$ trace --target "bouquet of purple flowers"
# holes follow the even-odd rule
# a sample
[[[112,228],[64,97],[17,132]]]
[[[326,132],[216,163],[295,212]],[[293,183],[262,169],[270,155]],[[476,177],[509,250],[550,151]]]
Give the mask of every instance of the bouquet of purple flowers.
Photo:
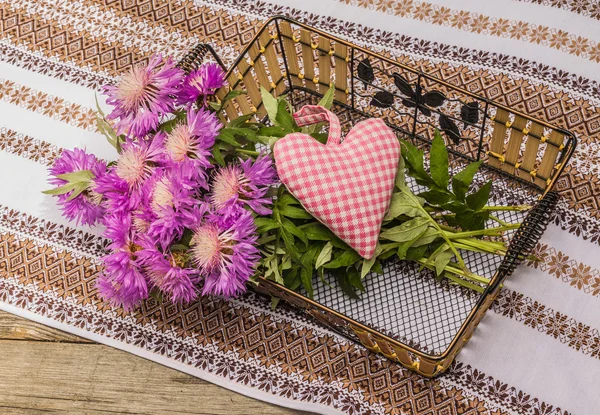
[[[257,236],[254,218],[271,212],[268,190],[278,180],[270,156],[254,151],[236,154],[234,149],[226,161],[219,152],[218,163],[213,156],[213,147],[222,127],[211,96],[225,83],[223,70],[216,63],[207,63],[187,75],[170,60],[155,55],[146,66],[136,66],[115,85],[107,85],[102,89],[113,112],[105,116],[99,107],[98,128],[118,151],[117,160],[106,162],[81,149],[65,150],[50,169],[52,189],[46,192],[57,197],[63,215],[68,219],[84,225],[104,225],[104,237],[110,240],[109,253],[103,258],[104,270],[96,283],[100,294],[113,305],[131,308],[150,295],[165,296],[175,303],[193,301],[200,293],[233,297],[245,291],[247,281],[254,273],[260,257],[256,244]]]

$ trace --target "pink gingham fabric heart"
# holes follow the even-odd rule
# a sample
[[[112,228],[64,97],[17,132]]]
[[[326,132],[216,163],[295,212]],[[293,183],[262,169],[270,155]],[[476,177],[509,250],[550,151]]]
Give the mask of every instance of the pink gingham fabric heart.
[[[364,258],[369,259],[374,255],[383,218],[389,206],[400,156],[400,144],[392,130],[380,119],[368,119],[360,122],[350,131],[342,143],[340,123],[337,116],[323,107],[310,105],[303,108],[293,116],[300,127],[321,122],[329,122],[329,137],[325,146],[304,133],[292,133],[277,141],[274,147],[274,156],[278,174],[282,182],[310,213]]]

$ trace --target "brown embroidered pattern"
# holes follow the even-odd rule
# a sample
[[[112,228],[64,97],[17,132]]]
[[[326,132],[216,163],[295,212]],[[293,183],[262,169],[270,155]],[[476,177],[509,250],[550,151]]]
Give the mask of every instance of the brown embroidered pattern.
[[[600,3],[592,0],[517,0],[519,1],[543,5],[546,6],[555,7],[595,19],[600,20]]]
[[[57,146],[44,141],[35,139],[29,136],[11,130],[4,127],[0,127],[0,150],[40,163],[49,167],[60,154],[63,151]]]
[[[513,319],[554,338],[574,349],[593,358],[600,358],[600,334],[598,330],[575,320],[575,319],[554,310],[522,294],[507,289],[503,289],[491,308],[494,312]]]
[[[527,265],[551,275],[577,289],[594,296],[600,296],[600,271],[586,264],[579,262],[558,250],[545,244],[538,244],[532,254],[540,259],[538,260],[528,260]]]
[[[86,130],[94,131],[96,128],[96,114],[92,109],[84,107],[78,104],[69,102],[60,97],[55,96],[39,91],[37,91],[25,85],[20,85],[13,81],[0,78],[0,99],[12,104],[43,115],[70,125]]]
[[[542,25],[536,25],[525,22],[492,17],[463,10],[452,9],[423,1],[409,0],[390,1],[384,0],[338,0],[343,3],[367,9],[371,9],[396,16],[422,21],[436,25],[452,27],[465,31],[505,38],[506,37],[552,48],[580,57],[586,58],[596,62],[600,62],[600,45],[592,40],[561,30]]]
[[[39,56],[29,51],[21,49],[10,44],[7,39],[3,39],[0,43],[0,59],[8,64],[55,78],[86,87],[97,91],[103,85],[112,82],[112,78],[103,76],[92,72],[82,70],[76,67],[41,56]]]

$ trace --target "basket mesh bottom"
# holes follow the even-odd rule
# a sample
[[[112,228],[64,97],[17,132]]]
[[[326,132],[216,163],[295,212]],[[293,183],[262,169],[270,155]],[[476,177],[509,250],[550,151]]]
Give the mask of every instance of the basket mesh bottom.
[[[315,276],[313,280],[314,300],[359,322],[421,351],[436,355],[443,354],[482,295],[476,292],[450,283],[445,279],[438,280],[430,270],[419,270],[419,265],[413,262],[395,260],[383,264],[383,275],[368,274],[363,281],[366,291],[359,294],[359,299],[352,299],[343,293],[332,276],[325,275],[326,284]],[[474,185],[478,187],[490,179],[494,180],[489,204],[504,205],[535,204],[539,194],[526,185],[500,176],[491,170],[482,167],[474,180]],[[468,268],[474,273],[489,279],[493,277],[502,261],[502,256],[469,252],[460,252]],[[363,117],[359,114],[347,109],[333,107],[333,111],[340,117],[342,129],[346,131]],[[497,211],[496,217],[510,223],[523,222],[527,212]],[[296,108],[309,103],[316,104],[318,98],[303,91],[293,91]],[[451,169],[458,171],[466,164],[465,160],[450,156]],[[409,185],[415,193],[426,190],[407,178]],[[497,222],[489,221],[487,227],[498,226]],[[509,232],[504,238],[508,242],[512,236]]]

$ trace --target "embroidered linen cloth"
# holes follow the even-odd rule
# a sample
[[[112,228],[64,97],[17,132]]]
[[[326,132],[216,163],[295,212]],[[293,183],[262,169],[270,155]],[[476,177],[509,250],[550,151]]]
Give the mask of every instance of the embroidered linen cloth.
[[[302,2],[247,0],[226,1],[116,0],[0,0],[0,242],[0,309],[5,310],[145,357],[259,399],[319,413],[470,414],[596,414],[600,405],[597,388],[600,377],[600,219],[599,202],[600,70],[600,6],[595,1],[423,0],[306,0]],[[158,52],[179,58],[198,42],[210,42],[229,65],[269,16],[284,14],[359,43],[474,92],[574,131],[580,137],[577,152],[556,186],[562,196],[552,222],[535,251],[545,262],[523,264],[517,270],[447,374],[429,381],[283,309],[271,311],[268,304],[253,296],[230,302],[207,298],[186,308],[149,301],[130,315],[103,305],[94,286],[105,241],[96,230],[75,227],[62,221],[52,199],[39,193],[46,188],[46,169],[63,149],[84,146],[101,157],[111,158],[112,150],[95,128],[94,93],[131,66]]]

